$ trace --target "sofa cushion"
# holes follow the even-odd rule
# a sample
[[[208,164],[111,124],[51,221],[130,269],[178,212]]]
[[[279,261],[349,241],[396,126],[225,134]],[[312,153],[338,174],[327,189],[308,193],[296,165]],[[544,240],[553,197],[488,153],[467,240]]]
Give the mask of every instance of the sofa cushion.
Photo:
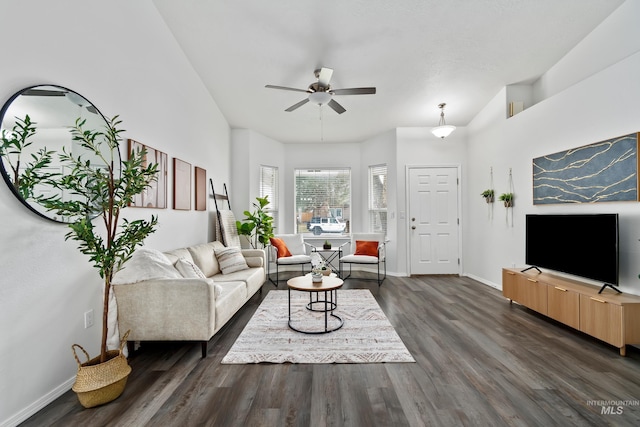
[[[216,250],[215,253],[221,270],[224,275],[227,275],[234,272],[249,268],[244,257],[241,252],[240,248],[234,247],[229,247],[221,250]]]
[[[180,272],[183,277],[188,278],[201,278],[206,279],[206,277],[200,269],[194,262],[184,258],[179,258],[175,264],[176,269]]]
[[[215,307],[215,330],[218,330],[243,306],[247,299],[247,290],[244,282],[234,281],[228,281],[217,284],[221,290],[219,297],[216,298]]]
[[[164,252],[164,255],[168,258],[171,263],[175,265],[178,259],[183,258],[192,262],[193,262],[192,256],[191,255],[187,248],[180,248],[176,249]]]
[[[247,292],[249,296],[253,295],[263,284],[265,280],[264,272],[264,268],[250,268],[224,275],[217,275],[212,277],[215,283],[223,284],[228,281],[240,281],[246,283]]]
[[[145,248],[141,248],[136,250],[130,259],[126,262],[121,270],[115,273],[111,282],[113,285],[126,284],[132,284],[146,280],[164,278],[181,278],[182,276],[165,255],[161,252],[153,249]]]
[[[188,249],[194,262],[200,269],[204,273],[206,277],[210,277],[221,272],[219,266],[214,250],[215,245],[208,243],[204,244],[201,244],[190,247]]]

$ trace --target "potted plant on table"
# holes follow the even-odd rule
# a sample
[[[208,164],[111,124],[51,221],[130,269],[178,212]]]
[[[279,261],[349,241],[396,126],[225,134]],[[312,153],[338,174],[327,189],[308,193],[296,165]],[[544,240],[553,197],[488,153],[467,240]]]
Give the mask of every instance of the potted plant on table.
[[[330,244],[332,243],[327,240],[326,239],[323,245],[323,249],[331,249],[332,245]]]
[[[113,276],[132,255],[135,249],[147,236],[155,231],[158,217],[152,216],[150,220],[137,220],[131,221],[121,217],[121,211],[131,203],[134,196],[144,191],[157,176],[157,163],[144,166],[145,150],[133,152],[125,162],[117,156],[122,129],[117,129],[121,122],[117,115],[107,122],[104,131],[83,129],[85,122],[79,118],[71,129],[72,139],[82,147],[92,153],[92,160],[88,161],[81,156],[75,157],[64,149],[59,155],[60,163],[70,171],[66,174],[47,178],[46,183],[61,191],[57,195],[37,198],[39,203],[67,219],[71,230],[65,236],[65,240],[77,240],[79,251],[88,256],[104,282],[101,350],[100,355],[81,364],[74,349],[78,346],[89,360],[89,354],[76,344],[72,348],[79,367],[74,388],[83,407],[91,407],[106,403],[118,397],[122,392],[131,369],[122,353],[122,343],[119,350],[107,350],[109,298]],[[97,217],[103,228],[102,232],[96,228],[92,219]],[[126,334],[122,341],[126,342]]]
[[[269,203],[267,195],[264,198],[256,197],[257,203],[252,203],[255,209],[253,213],[248,211],[244,211],[245,218],[241,221],[236,221],[236,225],[239,235],[246,236],[253,249],[258,249],[259,243],[263,248],[270,242],[270,238],[274,236],[273,217],[268,214],[265,209]]]

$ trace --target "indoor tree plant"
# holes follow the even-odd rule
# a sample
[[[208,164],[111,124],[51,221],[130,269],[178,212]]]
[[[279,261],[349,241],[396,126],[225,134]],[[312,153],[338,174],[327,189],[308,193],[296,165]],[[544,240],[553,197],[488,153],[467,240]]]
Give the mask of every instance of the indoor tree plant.
[[[273,218],[266,212],[265,208],[269,203],[267,195],[264,198],[256,197],[257,203],[252,203],[255,209],[253,213],[248,211],[244,211],[245,218],[241,221],[236,221],[237,230],[239,235],[246,236],[253,249],[258,249],[258,243],[264,247],[270,242],[270,238],[274,236]]]
[[[156,177],[158,164],[145,164],[145,150],[132,152],[125,162],[118,155],[121,129],[117,129],[121,122],[116,116],[106,122],[105,130],[84,130],[85,120],[78,119],[71,129],[72,139],[92,155],[91,162],[81,156],[75,157],[65,149],[59,155],[60,163],[70,171],[66,174],[50,177],[46,183],[61,191],[58,195],[37,198],[39,203],[67,219],[71,230],[65,236],[65,240],[77,240],[79,251],[88,256],[104,282],[101,349],[100,355],[79,367],[79,376],[82,367],[105,365],[119,356],[126,362],[120,351],[107,350],[109,298],[113,276],[132,255],[135,249],[149,234],[153,233],[157,222],[157,216],[152,216],[150,220],[137,220],[131,221],[121,217],[121,211],[131,203],[134,196],[145,190]],[[80,390],[84,396],[75,388],[79,381],[78,375],[74,387],[82,404],[87,407],[105,403],[118,397],[124,387],[125,377],[118,392],[112,392],[113,397],[105,396],[97,398],[84,394],[86,390]],[[93,218],[97,218],[95,223],[102,224],[102,233],[94,224]]]

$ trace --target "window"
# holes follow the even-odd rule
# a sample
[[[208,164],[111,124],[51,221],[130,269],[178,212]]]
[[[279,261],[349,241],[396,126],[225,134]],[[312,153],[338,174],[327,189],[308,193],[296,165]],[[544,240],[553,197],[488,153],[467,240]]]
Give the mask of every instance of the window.
[[[350,169],[295,169],[295,198],[296,232],[323,236],[328,238],[337,235],[347,234],[350,230],[350,201],[351,173]]]
[[[382,232],[386,234],[387,230],[387,164],[370,166],[369,167],[369,232]]]
[[[264,166],[260,165],[260,198],[267,196],[270,203],[266,207],[265,211],[269,213],[273,218],[274,227],[276,227],[278,223],[278,208],[279,204],[278,189],[279,182],[278,181],[278,167]]]

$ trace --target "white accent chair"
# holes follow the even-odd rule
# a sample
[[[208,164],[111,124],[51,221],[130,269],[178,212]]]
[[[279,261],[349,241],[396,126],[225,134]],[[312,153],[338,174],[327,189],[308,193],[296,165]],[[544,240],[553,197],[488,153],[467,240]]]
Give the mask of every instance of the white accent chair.
[[[377,279],[359,279],[362,280],[376,280],[379,287],[386,278],[386,242],[384,233],[352,233],[350,241],[343,243],[340,247],[344,255],[339,258],[339,267],[340,277],[345,281],[351,276],[353,264],[370,265],[377,265]],[[377,256],[361,255],[355,255],[356,247],[356,241],[378,241],[377,252]],[[343,264],[349,264],[349,274],[345,277]],[[383,267],[383,274],[381,277],[381,264]]]
[[[301,265],[301,275],[305,274],[304,266],[308,263],[311,268],[311,261],[310,252],[315,248],[304,241],[302,234],[281,234],[273,237],[281,239],[286,245],[292,256],[278,258],[278,251],[276,247],[272,245],[267,245],[268,261],[269,270],[267,275],[269,280],[277,287],[279,282],[279,271],[281,266]],[[275,282],[272,278],[271,267],[275,263],[276,273],[276,277]]]

